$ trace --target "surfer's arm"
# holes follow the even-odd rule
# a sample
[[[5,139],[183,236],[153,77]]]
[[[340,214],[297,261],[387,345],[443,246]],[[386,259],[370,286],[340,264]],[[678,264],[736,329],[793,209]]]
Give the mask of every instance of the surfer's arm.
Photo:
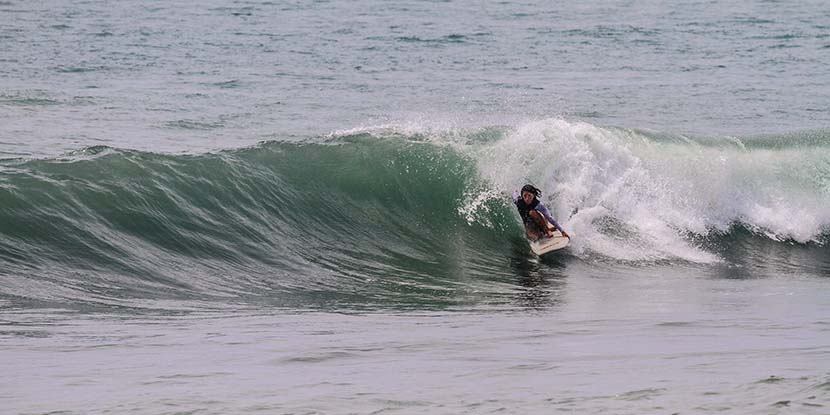
[[[547,208],[543,205],[541,203],[537,205],[535,209],[541,213],[548,221],[549,222],[554,225],[555,228],[561,230],[561,228],[558,223],[554,220],[551,214]]]
[[[545,206],[540,203],[536,208],[553,226],[563,234],[563,236],[569,237],[562,227],[554,220],[550,212]]]

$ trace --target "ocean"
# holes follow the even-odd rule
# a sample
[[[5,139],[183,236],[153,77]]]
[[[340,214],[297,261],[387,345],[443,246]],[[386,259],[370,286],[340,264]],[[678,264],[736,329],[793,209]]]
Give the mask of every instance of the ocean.
[[[827,414],[830,403],[830,6],[820,1],[559,2],[389,1],[0,1],[0,373],[0,414],[479,414],[483,413],[740,414]],[[573,239],[569,248],[540,257],[531,253],[510,195],[527,182],[542,189],[542,200]]]

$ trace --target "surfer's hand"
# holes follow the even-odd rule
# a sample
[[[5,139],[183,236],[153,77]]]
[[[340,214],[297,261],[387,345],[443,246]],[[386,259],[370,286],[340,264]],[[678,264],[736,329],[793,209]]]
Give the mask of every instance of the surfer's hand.
[[[552,230],[548,230],[547,229],[546,234],[548,237],[552,237],[554,236],[554,232]]]

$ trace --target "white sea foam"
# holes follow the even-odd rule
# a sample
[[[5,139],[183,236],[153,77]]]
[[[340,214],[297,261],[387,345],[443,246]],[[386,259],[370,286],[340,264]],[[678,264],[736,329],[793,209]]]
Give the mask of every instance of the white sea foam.
[[[666,258],[680,258],[695,262],[719,261],[716,256],[697,247],[687,236],[724,232],[736,223],[781,240],[791,239],[800,243],[816,241],[830,224],[830,192],[828,186],[830,152],[824,147],[772,149],[754,149],[737,139],[723,140],[722,144],[704,144],[682,137],[660,138],[629,130],[598,127],[587,123],[551,119],[521,124],[501,140],[475,150],[481,174],[494,188],[506,193],[531,182],[543,191],[542,198],[573,237],[573,247],[578,254],[593,252],[622,260],[658,260]]]

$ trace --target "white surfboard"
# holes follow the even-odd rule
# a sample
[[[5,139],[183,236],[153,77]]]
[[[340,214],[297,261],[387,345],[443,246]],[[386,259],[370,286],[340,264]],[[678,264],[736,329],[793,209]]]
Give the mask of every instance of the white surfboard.
[[[563,236],[559,230],[553,232],[554,233],[553,237],[547,237],[541,238],[536,241],[531,241],[530,244],[531,249],[535,254],[540,255],[566,247],[570,243],[570,238]]]

